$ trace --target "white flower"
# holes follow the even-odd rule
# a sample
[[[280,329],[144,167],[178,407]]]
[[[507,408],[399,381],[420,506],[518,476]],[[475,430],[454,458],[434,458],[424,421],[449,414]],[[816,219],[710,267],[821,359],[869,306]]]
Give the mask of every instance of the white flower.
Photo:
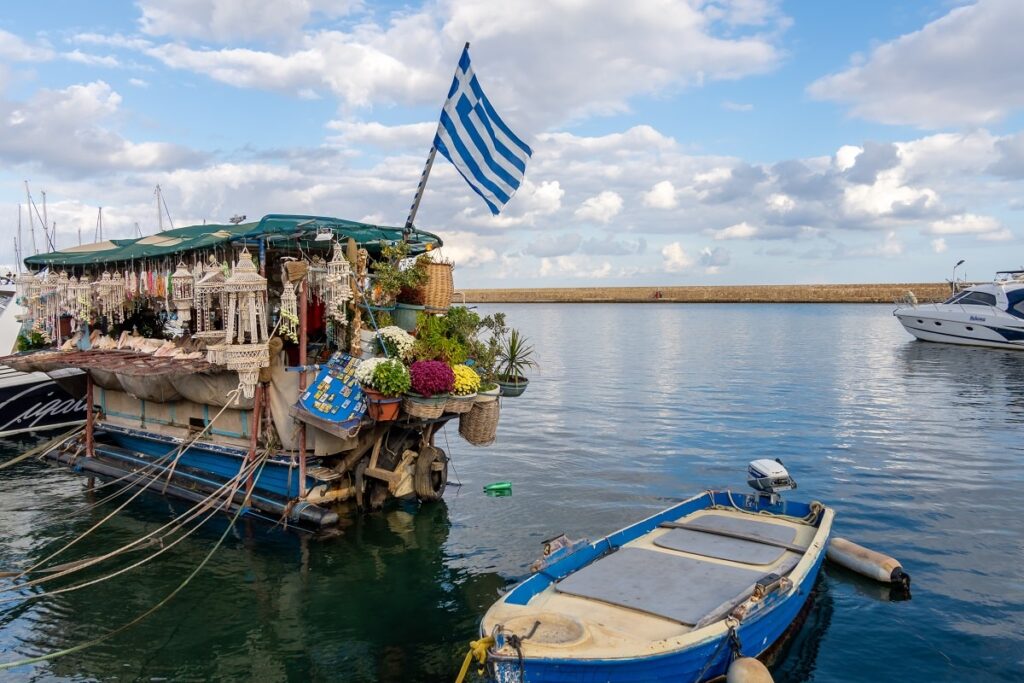
[[[355,370],[353,375],[360,384],[365,387],[372,387],[372,379],[376,366],[388,359],[385,358],[370,358],[361,361]]]
[[[397,326],[389,326],[380,329],[379,334],[393,348],[400,359],[408,359],[416,339],[403,329]]]

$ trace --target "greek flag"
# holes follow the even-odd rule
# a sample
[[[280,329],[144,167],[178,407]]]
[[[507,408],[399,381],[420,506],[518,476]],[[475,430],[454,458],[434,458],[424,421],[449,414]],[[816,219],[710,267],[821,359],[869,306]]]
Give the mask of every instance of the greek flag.
[[[434,145],[439,152],[449,159],[473,190],[485,200],[492,214],[497,215],[519,187],[523,179],[527,161],[532,154],[532,149],[516,136],[501,119],[484,93],[471,67],[467,44],[462,54],[445,104],[442,111]]]

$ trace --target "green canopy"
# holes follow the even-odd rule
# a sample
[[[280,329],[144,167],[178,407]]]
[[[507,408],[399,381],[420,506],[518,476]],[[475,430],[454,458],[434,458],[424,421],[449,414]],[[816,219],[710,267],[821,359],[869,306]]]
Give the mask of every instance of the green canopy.
[[[238,243],[265,241],[268,247],[295,245],[301,239],[305,249],[322,245],[325,250],[330,245],[329,241],[316,242],[311,239],[319,232],[329,230],[336,238],[343,241],[351,238],[375,255],[381,242],[395,242],[401,240],[405,231],[401,228],[374,225],[330,217],[277,214],[268,214],[258,222],[229,225],[214,224],[191,226],[169,230],[137,239],[115,239],[27,257],[24,263],[30,267],[63,266],[80,266],[156,258]],[[410,245],[410,255],[417,255],[429,249],[442,246],[442,240],[434,234],[414,229],[405,236]]]

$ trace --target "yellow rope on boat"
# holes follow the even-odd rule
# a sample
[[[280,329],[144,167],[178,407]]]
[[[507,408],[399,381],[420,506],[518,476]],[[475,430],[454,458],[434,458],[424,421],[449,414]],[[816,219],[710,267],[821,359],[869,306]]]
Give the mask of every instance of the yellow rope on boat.
[[[484,665],[487,659],[489,650],[495,643],[494,636],[487,636],[471,642],[470,646],[456,679],[454,683],[463,683],[474,658],[480,666]]]

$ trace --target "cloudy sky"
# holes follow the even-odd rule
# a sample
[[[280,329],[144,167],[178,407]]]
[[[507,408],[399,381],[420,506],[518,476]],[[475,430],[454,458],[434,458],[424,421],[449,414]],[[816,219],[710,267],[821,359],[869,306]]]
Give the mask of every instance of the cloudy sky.
[[[13,261],[13,236],[27,178],[40,211],[43,190],[60,247],[94,239],[97,207],[103,207],[105,238],[158,230],[153,188],[160,183],[174,226],[223,221],[234,214],[313,213],[395,225],[403,224],[462,45],[469,40],[475,71],[505,121],[535,149],[524,186],[497,218],[440,157],[416,224],[444,236],[461,286],[478,286],[920,281],[946,278],[955,260],[966,257],[969,277],[1024,264],[1014,240],[1024,233],[1024,4],[1020,0],[809,2],[762,0],[506,0],[447,0],[414,4],[346,0],[151,0],[74,3],[41,1],[5,4],[0,23],[0,263]]]

